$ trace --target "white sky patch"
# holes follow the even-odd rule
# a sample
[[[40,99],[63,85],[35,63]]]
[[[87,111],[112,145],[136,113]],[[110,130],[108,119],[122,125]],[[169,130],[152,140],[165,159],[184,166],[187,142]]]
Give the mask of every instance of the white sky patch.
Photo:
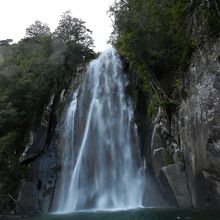
[[[25,36],[25,29],[38,20],[49,25],[52,31],[57,27],[60,16],[62,13],[70,9],[73,17],[80,18],[85,21],[87,28],[93,31],[93,38],[95,41],[96,51],[102,51],[109,47],[106,42],[109,38],[112,31],[112,24],[108,14],[109,6],[113,4],[114,0],[2,0],[0,3],[0,40],[7,39],[12,39],[16,42]]]

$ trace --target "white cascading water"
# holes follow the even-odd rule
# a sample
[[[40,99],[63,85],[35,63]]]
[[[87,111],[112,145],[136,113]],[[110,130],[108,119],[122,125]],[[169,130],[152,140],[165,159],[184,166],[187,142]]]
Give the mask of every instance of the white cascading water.
[[[127,77],[122,70],[122,64],[114,49],[109,49],[100,55],[100,57],[89,64],[84,81],[74,93],[65,113],[63,125],[61,126],[62,146],[62,166],[60,184],[60,189],[58,195],[58,202],[56,210],[60,213],[67,213],[82,210],[102,210],[125,209],[141,207],[142,203],[144,187],[144,177],[143,166],[139,151],[139,146],[136,126],[133,119],[133,105],[131,99],[126,94],[126,87],[128,83]]]

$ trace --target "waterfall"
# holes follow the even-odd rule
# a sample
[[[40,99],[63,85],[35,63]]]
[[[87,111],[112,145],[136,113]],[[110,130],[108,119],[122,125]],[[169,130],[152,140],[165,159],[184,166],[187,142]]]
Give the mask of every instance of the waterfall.
[[[101,210],[124,209],[134,208],[142,206],[143,193],[144,187],[144,179],[143,164],[140,155],[137,131],[137,127],[133,119],[134,114],[132,101],[126,93],[126,87],[128,84],[127,76],[122,72],[122,64],[114,49],[109,49],[101,54],[99,58],[91,62],[88,66],[85,78],[77,90],[72,94],[72,98],[65,111],[63,124],[60,128],[61,136],[61,158],[62,164],[61,173],[57,203],[57,212],[66,213],[82,210]]]

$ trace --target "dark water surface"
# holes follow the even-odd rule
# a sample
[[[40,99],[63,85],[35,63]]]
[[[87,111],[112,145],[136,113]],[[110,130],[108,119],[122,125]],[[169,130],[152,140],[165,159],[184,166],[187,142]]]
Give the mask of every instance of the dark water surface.
[[[170,209],[151,209],[147,208],[149,209],[141,209],[121,211],[107,212],[100,212],[102,211],[94,212],[79,212],[70,214],[62,215],[54,215],[52,214],[44,216],[40,216],[29,218],[25,218],[21,220],[220,220],[220,213],[195,211],[188,210]]]

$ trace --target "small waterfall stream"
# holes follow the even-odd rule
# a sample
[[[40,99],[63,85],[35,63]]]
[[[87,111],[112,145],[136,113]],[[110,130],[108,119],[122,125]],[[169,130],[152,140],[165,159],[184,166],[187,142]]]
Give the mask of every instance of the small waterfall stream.
[[[67,213],[82,210],[102,210],[125,209],[141,207],[144,192],[144,179],[143,164],[140,156],[137,129],[133,119],[133,105],[131,99],[125,94],[125,90],[128,83],[127,76],[123,73],[121,62],[114,49],[109,49],[100,55],[100,57],[89,64],[85,78],[83,82],[80,86],[72,95],[72,99],[67,108],[64,117],[64,122],[60,129],[62,138],[61,142],[62,166],[60,182],[60,186],[56,211],[59,213]]]

